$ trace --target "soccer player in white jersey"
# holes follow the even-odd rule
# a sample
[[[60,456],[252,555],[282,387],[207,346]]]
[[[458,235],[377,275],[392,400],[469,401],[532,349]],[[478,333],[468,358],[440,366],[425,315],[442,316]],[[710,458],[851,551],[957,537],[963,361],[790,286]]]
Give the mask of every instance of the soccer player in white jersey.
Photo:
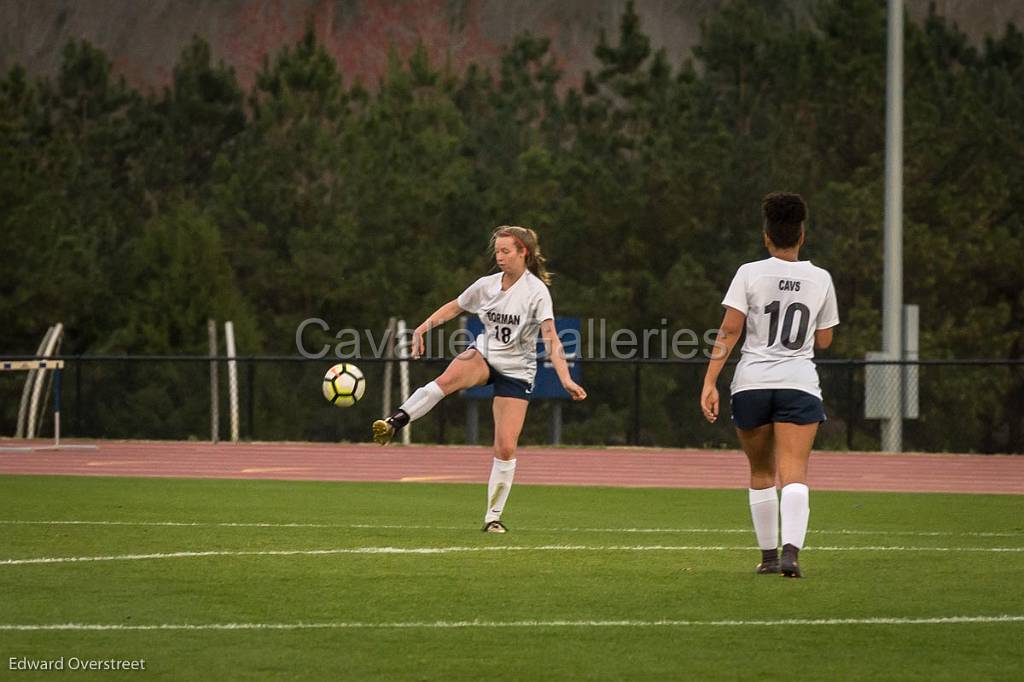
[[[806,204],[798,194],[772,193],[763,199],[764,243],[771,257],[740,266],[722,302],[726,309],[703,385],[701,405],[706,420],[714,423],[719,413],[718,376],[745,326],[746,337],[731,386],[731,411],[737,434],[750,466],[749,502],[754,528],[763,555],[756,572],[764,574],[779,573],[787,577],[802,577],[797,555],[805,540],[809,514],[807,464],[819,423],[826,420],[814,359],[814,347],[825,349],[832,343],[833,328],[839,323],[837,300],[829,272],[808,262],[797,258],[805,237]],[[781,504],[776,488],[776,477],[782,483]],[[780,510],[782,557],[778,554]]]
[[[532,229],[515,226],[503,226],[496,229],[491,238],[490,246],[500,272],[478,279],[455,299],[441,307],[413,331],[412,354],[416,358],[424,353],[424,334],[464,312],[478,314],[484,325],[484,331],[470,348],[457,356],[437,379],[418,389],[391,416],[373,422],[373,440],[385,446],[402,427],[426,414],[447,395],[476,386],[494,384],[493,416],[495,425],[494,446],[495,455],[488,487],[488,502],[483,528],[484,532],[503,533],[508,531],[500,519],[510,491],[516,465],[515,452],[532,391],[537,366],[536,353],[538,329],[543,336],[546,352],[563,386],[573,400],[585,400],[587,392],[571,379],[561,343],[556,332],[552,302],[548,287],[550,280],[536,234]]]

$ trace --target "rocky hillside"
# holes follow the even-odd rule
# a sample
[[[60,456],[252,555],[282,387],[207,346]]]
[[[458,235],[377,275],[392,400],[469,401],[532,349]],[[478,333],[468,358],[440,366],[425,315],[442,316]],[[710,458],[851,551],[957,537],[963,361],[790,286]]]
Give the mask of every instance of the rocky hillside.
[[[390,47],[405,55],[421,40],[440,64],[449,59],[457,67],[472,61],[492,66],[501,48],[524,30],[547,36],[569,82],[577,82],[584,70],[593,66],[593,48],[602,30],[613,36],[627,0],[217,0],[87,0],[4,0],[0,5],[0,70],[5,71],[18,62],[35,74],[54,74],[63,48],[70,39],[85,39],[107,52],[119,73],[137,86],[158,88],[167,82],[182,47],[197,33],[211,44],[215,56],[234,66],[242,82],[249,85],[265,56],[298,39],[309,24],[338,61],[347,79],[358,77],[371,86],[386,67]],[[685,57],[700,36],[700,20],[723,4],[724,0],[635,0],[645,30],[656,47],[664,47],[675,64]],[[936,0],[936,8],[979,42],[987,32],[1001,34],[1009,20],[1024,25],[1024,3],[1019,0]],[[912,18],[925,16],[930,0],[907,0]]]

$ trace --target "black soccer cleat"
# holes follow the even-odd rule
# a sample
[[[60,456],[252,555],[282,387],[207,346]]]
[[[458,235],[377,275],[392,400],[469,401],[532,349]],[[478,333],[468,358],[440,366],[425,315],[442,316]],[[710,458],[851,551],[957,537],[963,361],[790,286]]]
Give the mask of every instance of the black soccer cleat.
[[[383,446],[391,442],[396,433],[409,422],[409,417],[403,410],[399,410],[392,415],[384,419],[375,420],[372,425],[372,433],[374,441]]]
[[[783,577],[794,578],[802,578],[802,573],[798,561],[799,548],[787,543],[783,548],[782,556],[779,568],[779,571]]]
[[[482,528],[482,532],[487,533],[507,533],[508,531],[507,527],[498,520],[493,520],[495,521],[486,522]]]
[[[776,574],[780,572],[780,563],[777,549],[762,550],[762,561],[756,566],[756,574]]]

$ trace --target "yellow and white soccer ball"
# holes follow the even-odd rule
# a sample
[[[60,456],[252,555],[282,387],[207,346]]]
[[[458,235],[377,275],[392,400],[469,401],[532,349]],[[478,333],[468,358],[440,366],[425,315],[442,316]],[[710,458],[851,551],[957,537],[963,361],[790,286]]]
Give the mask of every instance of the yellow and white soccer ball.
[[[366,383],[365,379],[359,368],[350,363],[341,363],[331,367],[324,376],[322,389],[324,397],[333,405],[340,407],[350,407],[360,400],[364,394]]]

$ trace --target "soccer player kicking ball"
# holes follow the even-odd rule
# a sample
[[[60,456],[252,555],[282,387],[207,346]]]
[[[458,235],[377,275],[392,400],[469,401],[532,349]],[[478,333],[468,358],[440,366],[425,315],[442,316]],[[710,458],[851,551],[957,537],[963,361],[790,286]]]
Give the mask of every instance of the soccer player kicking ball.
[[[746,324],[746,337],[731,386],[731,411],[739,439],[751,469],[749,500],[754,528],[763,557],[756,571],[763,574],[780,573],[785,577],[801,578],[798,554],[804,543],[809,515],[807,464],[819,423],[826,420],[814,359],[814,348],[826,348],[832,343],[833,329],[839,322],[837,301],[829,272],[797,258],[805,237],[806,204],[798,194],[772,193],[763,199],[764,243],[771,257],[740,266],[722,302],[726,309],[703,385],[700,405],[707,420],[714,423],[720,411],[716,380]],[[780,506],[782,534],[782,557],[778,555]],[[775,487],[777,476],[782,485],[781,503]]]
[[[516,466],[515,452],[526,414],[536,372],[536,342],[539,328],[544,340],[546,351],[563,386],[574,401],[586,399],[586,391],[572,380],[555,327],[552,301],[547,285],[551,282],[534,230],[516,226],[501,226],[492,234],[490,246],[500,272],[480,278],[455,299],[442,306],[413,331],[411,352],[414,358],[424,354],[424,336],[430,329],[442,325],[463,312],[478,314],[485,328],[471,347],[456,357],[437,379],[416,390],[390,417],[374,421],[372,428],[374,441],[386,446],[401,428],[425,415],[446,396],[460,390],[483,385],[494,385],[493,413],[495,426],[494,447],[495,455],[488,487],[488,504],[482,531],[492,533],[508,532],[500,519],[509,494]]]

